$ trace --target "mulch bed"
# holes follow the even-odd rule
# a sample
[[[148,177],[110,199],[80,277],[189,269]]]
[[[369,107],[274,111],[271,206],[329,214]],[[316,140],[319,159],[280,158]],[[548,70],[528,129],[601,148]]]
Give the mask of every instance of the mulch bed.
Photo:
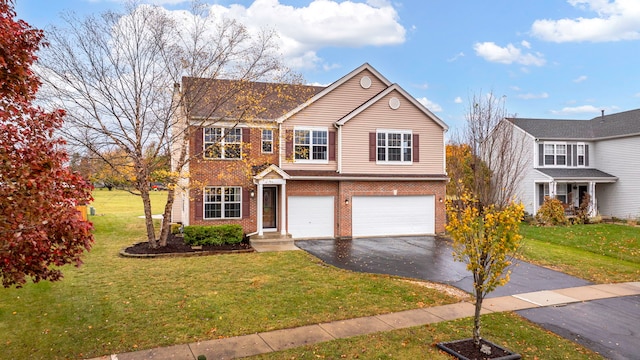
[[[198,253],[219,253],[236,252],[240,251],[244,252],[253,250],[248,241],[244,241],[238,244],[212,245],[203,245],[201,249],[194,249],[189,245],[185,244],[183,238],[170,234],[165,247],[151,248],[148,242],[140,242],[124,249],[123,253],[130,255],[151,255],[174,254],[192,254],[194,255]]]
[[[455,356],[459,359],[478,360],[505,359],[519,359],[521,358],[519,354],[515,354],[497,345],[483,339],[481,339],[481,345],[485,345],[491,347],[491,355],[488,355],[480,351],[480,349],[475,346],[472,339],[467,339],[463,340],[438,344],[438,347],[446,351],[450,354]],[[441,345],[444,345],[448,350],[444,349]]]

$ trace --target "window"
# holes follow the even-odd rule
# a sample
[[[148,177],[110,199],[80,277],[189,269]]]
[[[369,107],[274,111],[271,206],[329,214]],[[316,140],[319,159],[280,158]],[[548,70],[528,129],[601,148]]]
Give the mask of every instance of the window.
[[[408,131],[387,130],[383,131],[377,131],[377,142],[376,146],[377,156],[377,161],[379,162],[412,163],[412,133]]]
[[[313,161],[328,162],[328,131],[325,129],[321,130],[317,129],[296,129],[294,132],[294,149],[295,155],[294,157],[296,161]]]
[[[563,203],[567,203],[567,188],[565,184],[557,184],[556,187],[556,198]]]
[[[273,130],[265,129],[263,130],[262,131],[262,153],[272,153],[273,151]]]
[[[577,147],[576,151],[577,153],[577,166],[585,166],[585,145],[583,144],[578,144]]]
[[[241,218],[241,187],[206,187],[204,193],[204,219],[220,219]]]
[[[548,166],[551,165],[567,165],[567,153],[566,144],[552,144],[544,143],[544,165]]]
[[[242,129],[237,127],[232,129],[220,128],[204,128],[204,157],[211,159],[241,159]]]

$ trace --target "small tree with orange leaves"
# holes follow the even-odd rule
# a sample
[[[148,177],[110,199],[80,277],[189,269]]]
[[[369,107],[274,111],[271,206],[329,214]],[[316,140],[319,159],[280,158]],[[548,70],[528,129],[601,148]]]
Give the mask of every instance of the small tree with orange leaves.
[[[506,284],[509,280],[510,272],[509,267],[515,254],[519,247],[522,237],[519,233],[519,225],[524,215],[524,206],[520,203],[511,202],[505,207],[501,209],[493,205],[483,205],[467,191],[456,201],[447,200],[447,208],[448,222],[446,229],[453,240],[454,258],[467,264],[467,269],[473,273],[475,304],[473,339],[475,345],[480,347],[480,313],[484,297],[497,287]]]

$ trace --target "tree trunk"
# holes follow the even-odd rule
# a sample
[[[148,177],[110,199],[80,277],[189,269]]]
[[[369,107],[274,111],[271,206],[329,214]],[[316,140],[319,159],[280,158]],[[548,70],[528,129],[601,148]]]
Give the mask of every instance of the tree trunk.
[[[140,194],[143,202],[146,228],[147,237],[149,244],[151,248],[157,248],[158,245],[155,236],[155,228],[153,222],[151,206],[151,202],[148,187],[140,186]]]
[[[476,347],[480,347],[480,339],[481,341],[480,332],[480,316],[483,300],[483,295],[476,290],[476,296],[474,318],[473,337],[473,341]]]
[[[173,186],[169,186],[168,193],[167,202],[166,202],[163,216],[163,220],[161,230],[159,241],[159,246],[163,247],[167,245],[167,240],[170,233],[171,218],[172,206],[174,202],[175,195],[175,191]]]

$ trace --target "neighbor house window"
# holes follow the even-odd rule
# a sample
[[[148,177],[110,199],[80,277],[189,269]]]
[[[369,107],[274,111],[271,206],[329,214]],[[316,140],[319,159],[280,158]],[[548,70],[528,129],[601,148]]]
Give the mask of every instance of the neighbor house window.
[[[556,187],[556,197],[559,201],[563,203],[567,203],[567,188],[565,184],[557,184]]]
[[[311,161],[328,162],[328,133],[327,129],[295,129],[293,142],[294,144],[294,150],[295,154],[294,157],[296,161]]]
[[[204,128],[204,157],[210,159],[241,159],[242,135],[242,129],[237,127],[232,129],[224,128]]]
[[[273,130],[265,129],[263,130],[262,131],[262,153],[272,153],[273,151]]]
[[[566,144],[544,144],[544,165],[567,165],[567,155]]]
[[[577,154],[577,166],[585,166],[585,145],[583,144],[577,144],[576,152]]]
[[[412,163],[412,135],[411,131],[383,130],[377,130],[377,141],[376,145],[377,157],[377,162],[404,163]]]
[[[206,187],[204,193],[204,219],[234,219],[241,218],[241,208],[242,202],[241,195],[242,191],[241,187]]]

